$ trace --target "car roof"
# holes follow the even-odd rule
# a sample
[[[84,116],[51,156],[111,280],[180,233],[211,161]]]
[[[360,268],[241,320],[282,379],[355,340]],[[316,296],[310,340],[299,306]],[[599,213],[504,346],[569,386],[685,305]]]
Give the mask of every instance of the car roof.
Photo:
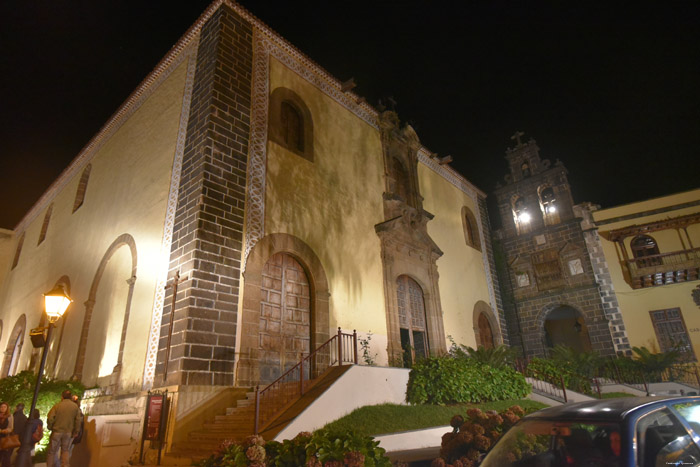
[[[597,400],[575,403],[569,403],[540,410],[524,417],[524,419],[562,419],[618,421],[624,419],[627,414],[643,408],[651,408],[655,405],[659,406],[665,405],[670,401],[676,403],[691,402],[700,403],[700,396],[692,397],[653,396],[651,397],[628,397]]]

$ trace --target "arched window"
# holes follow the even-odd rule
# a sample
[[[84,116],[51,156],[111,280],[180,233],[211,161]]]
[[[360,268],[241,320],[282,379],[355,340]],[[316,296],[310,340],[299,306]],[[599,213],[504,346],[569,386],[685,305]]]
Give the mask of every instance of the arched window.
[[[14,269],[17,265],[18,264],[25,236],[25,233],[22,233],[19,238],[17,244],[15,253],[11,269]]]
[[[479,231],[477,220],[472,211],[468,207],[464,206],[462,209],[462,218],[466,244],[480,251],[481,247]]]
[[[43,222],[38,241],[37,245],[38,244],[40,244],[45,240],[53,208],[53,204],[51,204],[47,209]]]
[[[275,89],[270,95],[269,120],[268,135],[271,140],[313,163],[313,125],[311,113],[302,99],[292,90],[280,87]]]
[[[423,291],[419,284],[409,276],[404,275],[397,277],[397,295],[400,333],[404,367],[410,367],[417,359],[426,358],[429,354],[429,346],[427,335],[425,305]]]
[[[521,166],[521,171],[524,178],[527,178],[531,176],[531,172],[530,167],[527,161],[525,161]]]
[[[78,186],[72,212],[76,212],[82,205],[84,201],[89,178],[91,170],[91,164],[88,164],[83,171]]]
[[[637,235],[631,242],[631,247],[633,255],[635,259],[639,258],[636,262],[638,267],[648,267],[662,264],[662,259],[657,256],[660,252],[656,242],[650,235]]]

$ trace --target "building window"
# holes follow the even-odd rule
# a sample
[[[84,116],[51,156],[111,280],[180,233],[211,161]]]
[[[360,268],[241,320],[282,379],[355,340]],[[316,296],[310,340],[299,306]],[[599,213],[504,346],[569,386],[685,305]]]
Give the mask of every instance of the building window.
[[[538,187],[538,193],[541,211],[546,225],[552,225],[560,223],[559,208],[556,201],[557,201],[554,189],[550,186]]]
[[[13,269],[17,266],[20,256],[25,236],[25,233],[22,233],[19,238],[18,240],[16,249],[12,265],[12,269]]]
[[[527,178],[531,176],[531,171],[529,165],[527,161],[524,161],[522,165],[521,166],[521,170],[523,177],[523,178]]]
[[[271,140],[298,155],[313,162],[313,125],[311,113],[302,99],[292,90],[280,87],[275,89],[270,96],[270,110],[268,135]]]
[[[546,290],[566,286],[565,277],[563,276],[558,253],[556,248],[539,252],[532,255],[532,259],[537,285],[539,290]]]
[[[37,245],[41,244],[44,240],[45,240],[53,208],[53,204],[51,204],[47,209],[43,222],[38,241]]]
[[[675,349],[681,352],[685,359],[694,361],[696,360],[687,330],[679,307],[670,309],[650,311],[651,318],[660,348],[661,352],[667,352]]]
[[[638,267],[648,267],[662,264],[662,259],[658,256],[660,252],[656,242],[650,235],[637,235],[631,242],[631,247],[634,258],[637,260],[636,263]]]
[[[397,279],[397,292],[400,333],[404,367],[410,367],[417,359],[426,358],[429,354],[429,349],[427,335],[425,306],[423,292],[419,284],[410,277],[403,275]]]
[[[303,139],[304,129],[303,119],[300,113],[292,103],[288,101],[283,101],[281,104],[281,113],[280,118],[282,135],[286,146],[290,149],[301,152],[304,152],[304,143]]]
[[[88,182],[91,170],[91,164],[88,164],[83,171],[79,182],[77,191],[72,212],[77,211],[82,205],[84,201]]]
[[[531,231],[532,216],[523,198],[519,196],[514,196],[511,202],[515,225],[519,234],[527,233]]]
[[[480,251],[481,251],[481,245],[478,225],[477,220],[472,211],[468,207],[464,206],[462,209],[462,218],[466,244]]]

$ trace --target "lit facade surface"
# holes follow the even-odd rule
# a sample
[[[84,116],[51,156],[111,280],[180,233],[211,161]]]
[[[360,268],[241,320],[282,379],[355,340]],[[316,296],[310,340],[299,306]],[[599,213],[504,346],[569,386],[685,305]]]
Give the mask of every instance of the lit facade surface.
[[[170,439],[182,438],[183,420],[228,387],[246,387],[271,380],[340,329],[372,336],[371,349],[380,365],[404,365],[419,357],[446,351],[449,337],[467,345],[507,343],[483,192],[436,158],[394,112],[378,112],[335,79],[238,5],[215,1],[11,232],[1,232],[0,346],[5,349],[2,376],[37,367],[39,352],[28,342],[29,329],[42,325],[43,293],[61,283],[74,302],[57,324],[48,357],[46,374],[51,378],[78,379],[92,389],[87,395],[89,437],[104,440],[90,456],[90,465],[120,465],[136,452],[144,409],[144,389],[166,387],[175,395]]]

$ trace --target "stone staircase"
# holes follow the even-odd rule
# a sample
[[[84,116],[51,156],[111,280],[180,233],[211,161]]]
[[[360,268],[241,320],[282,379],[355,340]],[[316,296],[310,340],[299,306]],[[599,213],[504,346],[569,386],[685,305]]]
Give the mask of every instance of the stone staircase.
[[[197,461],[208,457],[226,440],[232,440],[238,443],[254,432],[255,391],[246,392],[246,398],[236,400],[236,405],[226,409],[225,415],[217,415],[212,419],[204,421],[202,428],[189,433],[186,441],[174,443],[171,451],[166,454],[162,460],[161,465],[175,465],[179,466],[190,465],[192,461]]]

